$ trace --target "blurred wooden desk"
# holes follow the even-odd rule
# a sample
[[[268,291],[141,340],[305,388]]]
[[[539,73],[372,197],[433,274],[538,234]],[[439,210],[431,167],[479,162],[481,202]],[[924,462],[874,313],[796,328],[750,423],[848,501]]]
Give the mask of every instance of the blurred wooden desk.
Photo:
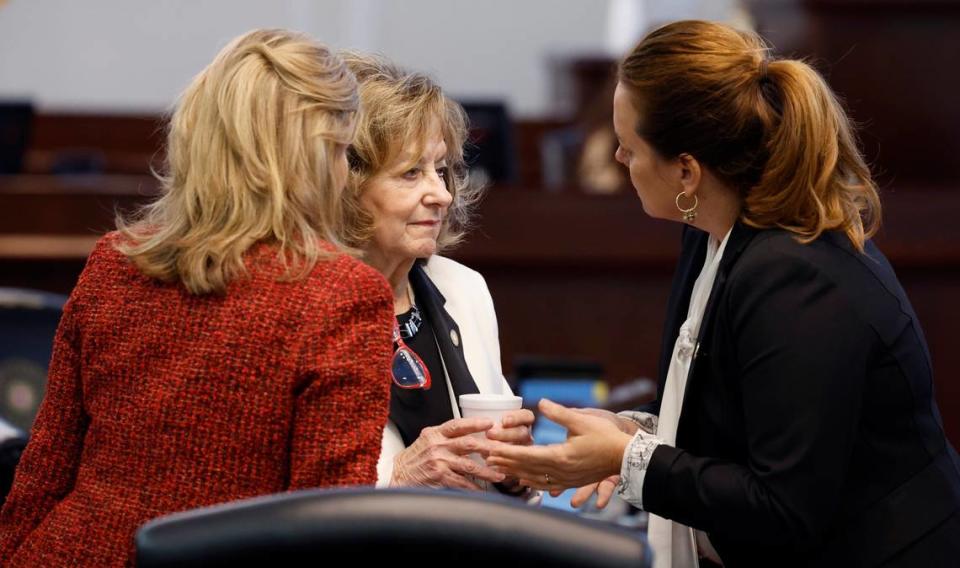
[[[92,250],[99,236],[75,235],[41,235],[19,234],[5,234],[0,236],[0,258],[7,259],[65,260],[86,258]]]
[[[636,195],[590,196],[571,191],[552,193],[518,187],[493,187],[479,208],[476,225],[464,245],[449,254],[485,275],[497,306],[504,366],[508,373],[516,356],[523,354],[598,361],[604,366],[611,384],[640,376],[655,377],[665,309],[674,264],[679,248],[679,225],[647,218]],[[116,210],[128,210],[157,196],[157,182],[146,176],[101,176],[62,178],[43,176],[0,177],[0,286],[20,286],[60,292],[70,291],[97,236],[113,227]],[[948,432],[955,441],[960,441],[960,351],[955,347],[955,329],[960,323],[960,224],[952,218],[960,209],[960,188],[905,188],[884,191],[884,226],[876,240],[894,264],[925,329],[935,367],[938,395]]]

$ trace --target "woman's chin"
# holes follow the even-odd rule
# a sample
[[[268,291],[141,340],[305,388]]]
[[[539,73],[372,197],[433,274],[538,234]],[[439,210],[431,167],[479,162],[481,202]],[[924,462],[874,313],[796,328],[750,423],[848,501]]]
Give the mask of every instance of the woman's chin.
[[[428,258],[436,253],[438,248],[436,242],[432,242],[428,243],[424,243],[419,245],[414,249],[416,258],[424,259]]]
[[[419,255],[418,253],[418,258],[427,259],[437,253],[437,247],[433,246],[423,250]]]
[[[655,213],[657,212],[652,211],[646,200],[641,197],[640,199],[642,208],[644,212],[648,217],[655,218],[659,218],[661,217]]]
[[[673,210],[661,211],[654,207],[650,207],[642,198],[641,203],[643,210],[647,216],[653,219],[672,221],[678,221]]]

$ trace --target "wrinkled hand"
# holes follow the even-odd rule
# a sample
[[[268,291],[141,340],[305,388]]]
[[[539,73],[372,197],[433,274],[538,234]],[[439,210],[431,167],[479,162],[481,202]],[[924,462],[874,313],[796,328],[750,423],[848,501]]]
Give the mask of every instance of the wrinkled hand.
[[[395,457],[391,486],[418,486],[455,488],[478,491],[483,489],[473,479],[497,482],[504,481],[505,475],[480,464],[467,457],[474,452],[486,457],[493,442],[470,434],[488,431],[493,425],[491,420],[484,418],[461,418],[448,421],[438,426],[425,428],[415,442]]]
[[[568,438],[565,443],[545,446],[521,446],[499,443],[491,448],[487,463],[501,471],[519,478],[523,484],[556,494],[566,488],[583,486],[598,482],[619,473],[623,454],[632,437],[606,416],[598,416],[588,412],[570,409],[544,399],[538,405],[544,416],[568,429]]]

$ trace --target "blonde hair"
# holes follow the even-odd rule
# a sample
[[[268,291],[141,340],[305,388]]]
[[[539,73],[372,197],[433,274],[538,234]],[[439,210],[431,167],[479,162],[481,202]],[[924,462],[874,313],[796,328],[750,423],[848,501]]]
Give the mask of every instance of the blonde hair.
[[[224,293],[230,281],[246,272],[243,255],[257,242],[274,242],[289,277],[301,277],[329,253],[322,240],[337,246],[346,220],[339,203],[344,180],[338,179],[334,161],[338,145],[348,145],[353,137],[358,100],[355,79],[337,55],[307,37],[284,30],[255,30],[233,40],[190,84],[180,98],[170,120],[165,165],[160,198],[140,211],[133,222],[117,219],[122,238],[118,247],[144,274],[166,281],[180,281],[193,294]]]
[[[842,230],[860,252],[866,239],[875,234],[880,224],[881,208],[876,185],[859,150],[850,121],[831,89],[814,69],[802,61],[771,58],[769,46],[757,35],[717,23],[681,20],[652,31],[620,64],[619,81],[627,88],[641,117],[636,132],[662,156],[670,159],[687,152],[740,192],[743,201],[742,222],[760,228],[779,227],[795,233],[801,242],[810,243],[826,230]]]
[[[437,242],[438,252],[459,244],[469,226],[472,209],[482,195],[483,188],[470,183],[463,152],[468,133],[467,117],[461,106],[444,95],[441,88],[426,75],[405,70],[383,57],[353,52],[343,52],[344,61],[358,79],[362,111],[358,124],[357,134],[349,152],[351,166],[347,186],[347,198],[351,221],[349,243],[355,246],[363,246],[371,238],[374,219],[359,203],[367,182],[398,158],[410,140],[415,142],[413,161],[417,160],[432,127],[438,124],[447,149],[446,160],[449,174],[446,179],[446,186],[453,199],[441,227]]]

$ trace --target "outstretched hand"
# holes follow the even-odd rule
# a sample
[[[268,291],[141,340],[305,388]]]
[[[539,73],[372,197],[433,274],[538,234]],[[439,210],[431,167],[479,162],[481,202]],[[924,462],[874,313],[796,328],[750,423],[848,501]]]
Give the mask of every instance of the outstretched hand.
[[[614,422],[605,417],[565,407],[545,399],[538,404],[543,416],[568,429],[567,442],[545,446],[520,446],[497,443],[490,448],[487,464],[511,476],[515,476],[525,485],[557,494],[566,488],[587,486],[619,473],[624,451],[632,437],[626,433]]]

